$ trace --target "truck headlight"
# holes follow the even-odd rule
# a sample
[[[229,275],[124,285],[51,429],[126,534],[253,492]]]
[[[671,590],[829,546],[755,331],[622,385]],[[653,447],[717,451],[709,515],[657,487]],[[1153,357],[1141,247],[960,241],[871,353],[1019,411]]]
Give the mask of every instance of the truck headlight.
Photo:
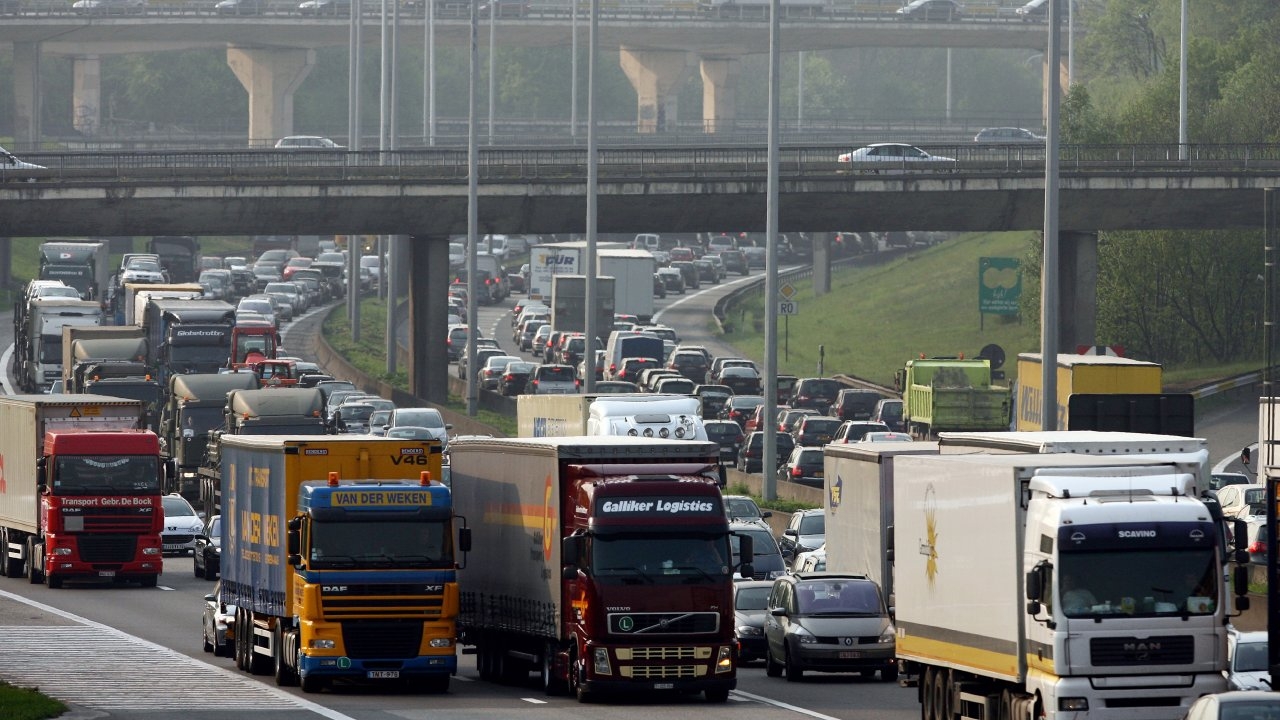
[[[721,646],[719,650],[716,664],[715,673],[718,674],[730,672],[733,670],[732,652],[732,647],[728,646]]]
[[[432,638],[429,643],[429,646],[435,648],[447,648],[453,646],[453,639],[445,637],[446,638]]]
[[[161,548],[155,547],[145,547],[142,551],[144,555],[161,555]]]
[[[611,668],[608,655],[608,652],[606,648],[599,647],[592,650],[594,672],[599,675],[611,675]]]
[[[56,547],[52,549],[52,555],[59,556],[71,555],[71,548],[67,547]]]
[[[1081,697],[1060,697],[1058,700],[1059,711],[1066,712],[1086,712],[1089,710],[1087,698]]]
[[[310,641],[309,646],[313,649],[334,649],[336,646],[336,641],[332,639],[319,639],[317,638]]]

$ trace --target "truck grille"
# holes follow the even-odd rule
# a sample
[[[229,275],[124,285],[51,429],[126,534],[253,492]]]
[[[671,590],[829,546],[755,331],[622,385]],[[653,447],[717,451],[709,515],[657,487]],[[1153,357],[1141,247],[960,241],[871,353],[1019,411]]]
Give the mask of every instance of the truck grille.
[[[1091,663],[1098,666],[1182,665],[1194,663],[1194,640],[1192,636],[1159,636],[1147,638],[1123,637],[1092,638],[1090,642]]]
[[[720,617],[718,613],[708,612],[693,612],[689,613],[609,613],[608,618],[609,633],[626,635],[655,634],[713,634],[718,632]]]
[[[644,679],[687,678],[699,677],[706,670],[695,665],[662,665],[660,666],[633,666],[620,668],[621,674],[625,677]]]
[[[343,641],[347,656],[358,659],[371,658],[410,658],[418,656],[422,638],[423,623],[419,621],[347,621],[342,624]]]
[[[426,619],[436,619],[440,617],[443,600],[443,584],[352,584],[337,586],[322,586],[321,598],[323,617],[330,621],[363,618],[369,619],[386,618],[414,618],[419,621]]]
[[[690,646],[677,646],[673,647],[641,647],[629,648],[630,658],[634,660],[664,660],[695,659],[697,655],[697,648]]]
[[[85,562],[94,563],[122,563],[135,559],[137,537],[130,535],[79,535],[77,540],[80,556]]]
[[[149,507],[142,512],[134,508],[122,509],[102,508],[94,508],[90,510],[82,510],[78,508],[64,508],[62,512],[63,521],[69,532],[78,533],[119,533],[146,534],[151,532],[155,517]],[[82,525],[82,529],[70,530],[78,524]]]

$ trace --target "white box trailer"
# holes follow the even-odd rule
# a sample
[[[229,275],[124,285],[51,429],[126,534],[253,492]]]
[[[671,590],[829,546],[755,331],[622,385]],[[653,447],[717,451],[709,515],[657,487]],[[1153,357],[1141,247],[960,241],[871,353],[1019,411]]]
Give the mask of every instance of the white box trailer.
[[[911,442],[870,442],[846,444],[829,444],[824,447],[824,499],[827,571],[866,575],[879,584],[886,598],[892,598],[894,591],[892,564],[888,552],[890,546],[894,503],[894,465],[897,458],[905,455],[938,454],[938,443],[930,441]]]
[[[1225,690],[1224,674],[1228,591],[1222,578],[1227,557],[1208,506],[1195,497],[1199,463],[1169,455],[983,454],[914,455],[895,458],[893,519],[895,554],[897,656],[904,670],[919,677],[923,717],[972,717],[1148,719],[1180,717],[1199,696]],[[1066,589],[1089,589],[1093,599],[1078,604]]]

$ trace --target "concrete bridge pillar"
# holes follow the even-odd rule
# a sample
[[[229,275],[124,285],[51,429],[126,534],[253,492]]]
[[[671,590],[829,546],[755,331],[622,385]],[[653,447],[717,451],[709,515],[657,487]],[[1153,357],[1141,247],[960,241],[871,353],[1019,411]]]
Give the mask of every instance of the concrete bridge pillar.
[[[446,403],[448,396],[448,359],[445,344],[441,341],[447,334],[448,309],[447,292],[449,276],[448,236],[412,236],[404,246],[408,251],[407,267],[411,279],[409,283],[410,361],[409,373],[412,394],[434,403]]]
[[[678,91],[688,69],[689,52],[683,51],[637,50],[623,46],[620,50],[620,64],[638,95],[637,132],[643,134],[661,132],[675,125],[678,115]]]
[[[98,55],[75,56],[72,60],[73,78],[73,127],[85,136],[95,136],[99,132],[101,120],[101,61]]]
[[[1059,236],[1059,344],[1060,352],[1072,353],[1077,345],[1096,345],[1098,257],[1098,232],[1060,231]]]
[[[305,49],[228,47],[226,61],[249,94],[249,145],[269,145],[279,138],[293,133],[293,94],[316,64],[315,50]]]
[[[727,132],[733,128],[736,110],[736,86],[742,63],[738,57],[718,58],[702,57],[700,61],[700,70],[703,83],[703,116],[704,132],[709,133]]]
[[[21,42],[14,43],[13,50],[14,103],[13,130],[15,144],[32,148],[37,146],[42,136],[41,120],[40,63],[40,43]]]

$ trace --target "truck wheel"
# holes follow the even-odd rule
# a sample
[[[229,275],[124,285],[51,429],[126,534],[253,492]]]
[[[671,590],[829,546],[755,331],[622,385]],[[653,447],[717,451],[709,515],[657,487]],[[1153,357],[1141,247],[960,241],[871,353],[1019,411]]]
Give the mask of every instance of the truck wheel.
[[[43,580],[40,568],[34,560],[35,556],[35,543],[33,538],[29,538],[26,547],[26,560],[25,565],[26,575],[30,584],[40,584]]]
[[[569,673],[569,684],[570,690],[579,703],[587,703],[591,701],[590,695],[582,681],[585,671],[585,667],[579,660],[576,649],[571,654],[568,675]]]
[[[247,646],[248,634],[245,621],[246,611],[237,608],[234,623],[234,642],[235,662],[238,669],[248,672],[249,670]]]
[[[296,685],[298,680],[297,674],[288,665],[284,643],[287,642],[278,625],[273,632],[273,650],[274,678],[277,686],[287,687]],[[294,637],[291,633],[288,638],[292,639]],[[295,657],[298,653],[292,653]]]
[[[770,649],[766,649],[765,656],[765,665],[766,675],[769,677],[781,677],[782,673],[782,666],[774,660],[772,653]]]
[[[554,664],[556,655],[555,646],[548,642],[544,648],[541,666],[541,680],[544,693],[549,696],[563,695],[567,689],[566,684],[556,676]]]
[[[50,589],[58,589],[63,587],[63,577],[56,575],[48,575],[46,578],[46,583]]]
[[[723,703],[727,702],[729,695],[729,689],[723,689],[707,690],[703,692],[708,703]]]
[[[788,651],[784,659],[784,667],[786,680],[789,682],[799,682],[803,677],[803,670],[798,663],[792,660]]]
[[[416,683],[416,687],[422,691],[433,694],[442,694],[447,693],[450,682],[450,677],[446,674],[440,674],[422,677]]]
[[[327,684],[326,681],[314,675],[306,676],[300,678],[299,684],[302,691],[309,694],[321,692]]]
[[[152,588],[157,587],[159,574],[145,575],[140,580],[140,585],[145,588]]]

